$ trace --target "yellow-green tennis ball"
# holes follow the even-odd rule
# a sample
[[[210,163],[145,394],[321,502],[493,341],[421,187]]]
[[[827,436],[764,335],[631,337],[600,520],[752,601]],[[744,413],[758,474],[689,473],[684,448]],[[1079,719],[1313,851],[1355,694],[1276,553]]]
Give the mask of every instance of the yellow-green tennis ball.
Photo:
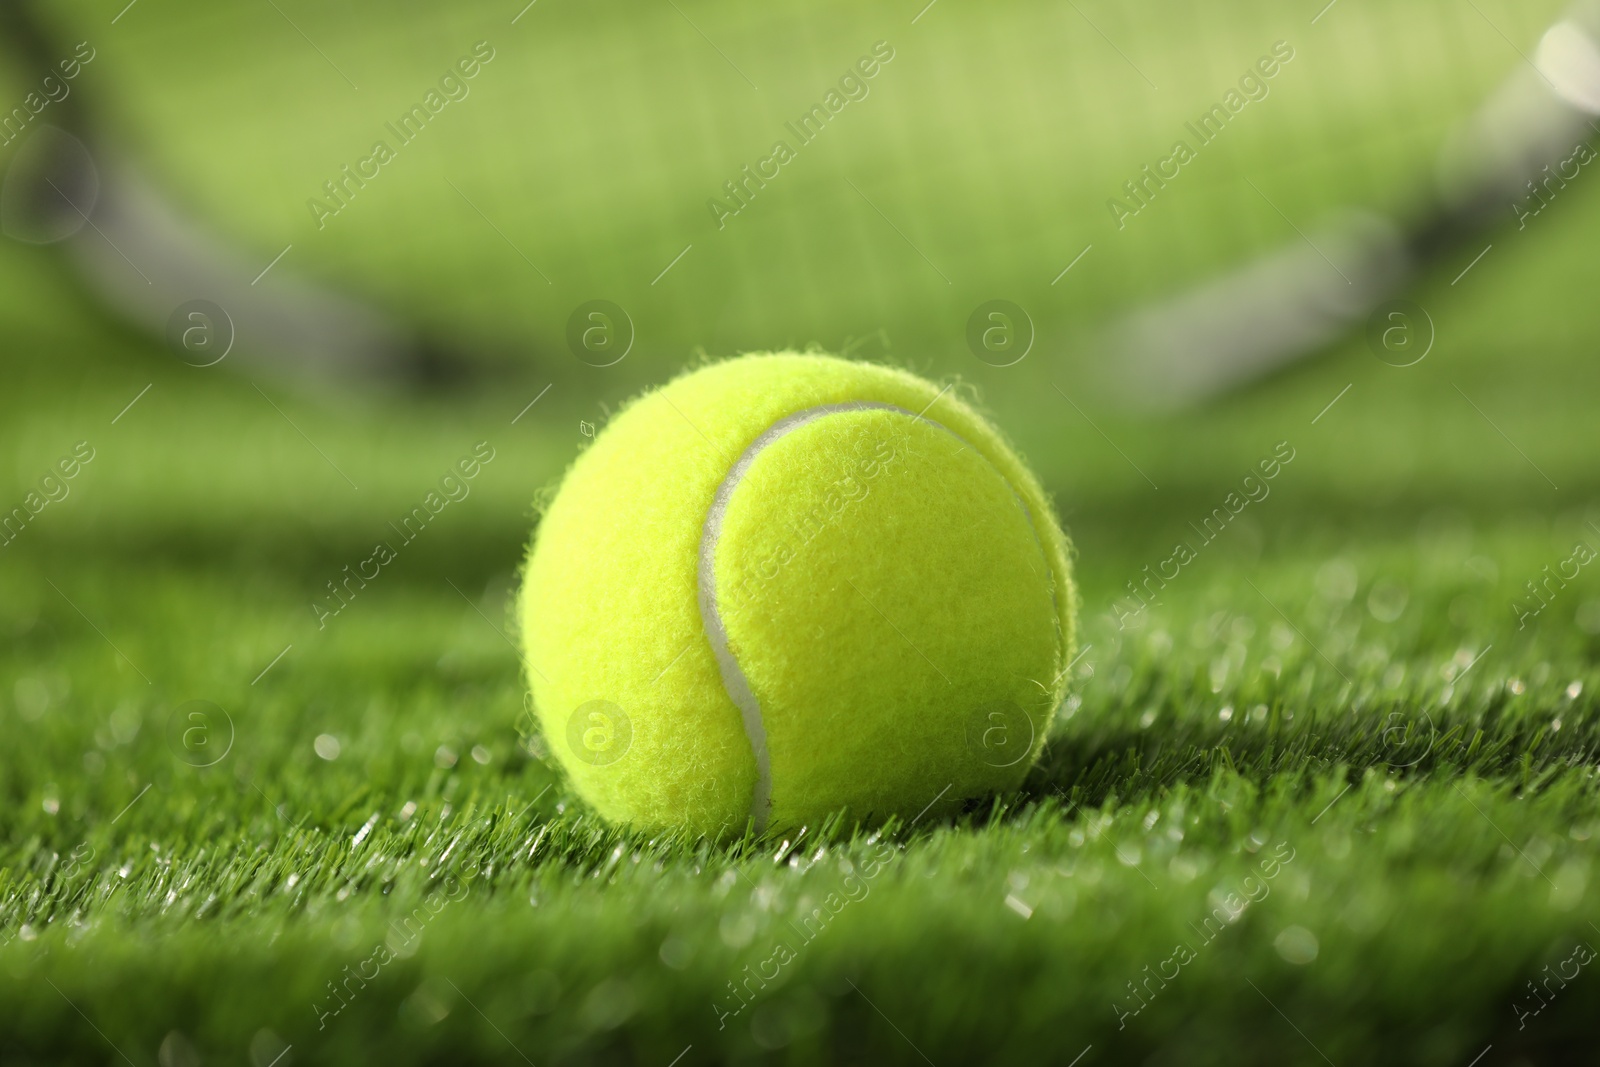
[[[775,354],[739,358],[700,369],[630,403],[575,462],[542,519],[526,566],[519,610],[527,675],[543,733],[580,794],[607,818],[645,828],[684,828],[713,835],[811,823],[841,808],[866,821],[951,808],[967,798],[1017,786],[1042,747],[1072,657],[1075,600],[1066,541],[1039,483],[988,422],[948,392],[905,372],[815,355]]]

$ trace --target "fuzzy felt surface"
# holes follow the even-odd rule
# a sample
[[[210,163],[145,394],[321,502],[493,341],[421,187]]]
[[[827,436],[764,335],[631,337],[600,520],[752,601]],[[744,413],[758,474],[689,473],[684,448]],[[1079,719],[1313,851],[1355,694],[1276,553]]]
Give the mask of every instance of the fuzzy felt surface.
[[[864,817],[905,814],[1016,783],[1036,755],[1062,691],[1061,670],[1072,654],[1074,602],[1066,541],[1037,482],[992,426],[958,398],[905,371],[814,355],[752,355],[702,368],[630,403],[572,466],[540,524],[525,570],[519,610],[527,677],[545,736],[581,794],[607,818],[643,827],[681,827],[712,834],[744,829],[759,773],[741,715],[724,684],[697,601],[697,562],[706,518],[719,485],[749,445],[783,418],[814,407],[865,402],[897,407],[828,415],[780,439],[758,456],[730,500],[715,565],[718,595],[730,645],[761,703],[771,757],[773,826],[803,821],[846,805]]]
[[[760,705],[771,761],[771,823],[788,827],[814,821],[843,805],[864,816],[915,815],[936,800],[948,803],[1017,784],[1028,768],[1054,708],[1054,681],[1064,665],[1050,568],[1021,500],[993,466],[953,432],[908,412],[879,408],[832,413],[809,423],[761,451],[731,498],[716,556],[716,582],[729,644]]]

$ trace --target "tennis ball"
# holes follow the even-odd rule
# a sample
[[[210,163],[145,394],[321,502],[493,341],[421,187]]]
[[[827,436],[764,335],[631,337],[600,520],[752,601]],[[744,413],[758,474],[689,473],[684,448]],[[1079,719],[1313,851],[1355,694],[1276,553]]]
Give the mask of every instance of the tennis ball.
[[[541,520],[524,570],[519,609],[525,669],[542,733],[581,796],[608,819],[647,829],[680,828],[713,836],[809,824],[843,808],[863,822],[957,808],[965,799],[1017,786],[1037,755],[1063,691],[1073,646],[1075,601],[1066,540],[1037,481],[989,423],[950,393],[906,372],[818,355],[752,355],[704,367],[628,404],[573,464]]]

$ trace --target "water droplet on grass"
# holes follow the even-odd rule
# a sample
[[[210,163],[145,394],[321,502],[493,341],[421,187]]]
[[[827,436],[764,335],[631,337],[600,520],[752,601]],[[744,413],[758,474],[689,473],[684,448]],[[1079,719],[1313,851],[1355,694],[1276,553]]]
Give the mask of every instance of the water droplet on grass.
[[[693,956],[693,946],[690,942],[670,936],[662,942],[659,951],[659,956],[663,964],[676,971],[684,971],[689,965]]]
[[[1348,602],[1355,595],[1357,583],[1357,572],[1353,564],[1341,558],[1335,558],[1322,565],[1316,574],[1315,583],[1319,594],[1326,600],[1336,603]]]
[[[1396,621],[1404,611],[1409,599],[1409,594],[1406,587],[1396,582],[1384,580],[1377,583],[1369,593],[1367,604],[1369,611],[1377,621],[1388,623]]]
[[[1310,963],[1316,959],[1319,951],[1318,941],[1312,932],[1301,926],[1293,925],[1284,929],[1274,941],[1274,947],[1282,958],[1291,964],[1302,966]]]

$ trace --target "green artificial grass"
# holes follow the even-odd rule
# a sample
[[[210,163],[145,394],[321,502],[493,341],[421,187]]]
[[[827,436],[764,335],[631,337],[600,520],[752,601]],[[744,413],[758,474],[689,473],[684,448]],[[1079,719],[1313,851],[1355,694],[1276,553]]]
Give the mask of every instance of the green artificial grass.
[[[810,827],[802,837],[723,844],[635,836],[600,824],[568,795],[526,727],[508,606],[536,495],[582,438],[563,399],[512,427],[520,396],[443,407],[278,398],[313,447],[244,380],[160,364],[160,357],[107,339],[93,349],[55,351],[51,374],[17,374],[5,417],[22,470],[41,469],[81,436],[98,450],[61,499],[0,553],[0,705],[6,832],[0,851],[0,1000],[6,1056],[19,1062],[274,1063],[395,1062],[716,1062],[1067,1062],[1089,1047],[1085,1062],[1465,1062],[1478,1053],[1552,1055],[1585,1035],[1588,970],[1521,1029],[1536,984],[1600,934],[1590,885],[1600,822],[1593,781],[1600,590],[1587,570],[1521,631],[1511,603],[1600,518],[1592,479],[1552,491],[1531,471],[1496,474],[1502,439],[1425,408],[1417,417],[1477,455],[1499,504],[1414,481],[1347,496],[1349,429],[1366,425],[1355,394],[1304,430],[1279,430],[1279,411],[1315,412],[1327,392],[1312,380],[1279,385],[1244,435],[1180,450],[1207,423],[1148,425],[1140,463],[1161,489],[1099,455],[1080,492],[1057,489],[1077,541],[1086,615],[1076,684],[1044,759],[1023,789],[942,824]],[[311,601],[477,439],[498,448],[465,502],[452,506],[322,630]],[[1110,606],[1234,485],[1282,432],[1302,442],[1267,499],[1251,505],[1124,631]],[[1029,427],[1069,437],[1060,454],[1094,454],[1094,430]],[[110,424],[150,377],[152,390]]]
[[[1296,217],[1397,196],[1391,179],[1430,158],[1451,121],[1517,61],[1495,28],[1523,43],[1556,5],[1482,6],[1492,19],[1420,2],[1335,6],[1307,37],[1307,13],[1248,3],[1182,9],[1079,5],[1163,85],[1152,94],[1078,14],[1030,4],[929,10],[839,141],[704,244],[701,200],[883,31],[870,10],[683,6],[762,82],[758,99],[675,12],[539,4],[526,14],[459,117],[318,240],[300,230],[304,195],[488,26],[515,15],[475,4],[395,15],[283,5],[364,83],[358,100],[271,8],[168,11],[72,4],[59,17],[98,36],[96,66],[153,163],[267,258],[292,241],[309,268],[464,336],[491,337],[518,374],[494,390],[433,399],[299,386],[237,360],[197,371],[94,313],[45,249],[0,249],[0,507],[11,508],[81,441],[95,454],[0,555],[0,1062],[105,1064],[582,1063],[1409,1064],[1564,1062],[1590,1055],[1599,878],[1600,569],[1528,592],[1600,533],[1592,239],[1600,194],[1576,183],[1527,232],[1506,231],[1468,276],[1428,278],[1412,293],[1439,325],[1436,351],[1411,369],[1380,364],[1357,338],[1321,360],[1202,411],[1144,419],[1102,405],[1091,330],[1106,313],[1294,236],[1236,177],[1248,173]],[[643,837],[602,824],[569,794],[528,725],[509,606],[541,495],[621,400],[709,352],[861,342],[856,354],[962,381],[1041,472],[1074,539],[1085,614],[1072,694],[1025,788],[944,820],[861,828],[837,819],[794,836],[722,842]],[[1307,43],[1249,127],[1120,235],[1106,232],[1102,200],[1273,38],[1292,31]],[[451,504],[336,616],[319,621],[318,598],[480,441],[495,449],[465,500]],[[641,322],[638,352],[610,371],[577,365],[559,339],[571,303],[613,295]],[[978,364],[960,338],[971,306],[1008,291],[1037,312],[1040,347],[1012,369]],[[1282,441],[1295,457],[1215,538],[1195,530]],[[957,278],[946,287],[840,179],[849,175]],[[560,285],[545,285],[442,182],[453,177]],[[1142,611],[1125,599],[1183,540],[1197,552]],[[681,278],[649,278],[691,239]],[[1055,288],[1048,280],[1089,242],[1097,249]]]
[[[288,1043],[297,1062],[508,1060],[513,1044],[535,1062],[667,1062],[689,1045],[697,1062],[768,1055],[786,1062],[914,1060],[913,1044],[935,1062],[1057,1062],[1092,1044],[1101,1063],[1156,1051],[1168,1062],[1308,1062],[1315,1057],[1290,1021],[1334,1061],[1456,1062],[1491,1043],[1548,1050],[1584,1031],[1584,984],[1521,1032],[1512,1007],[1544,968],[1598,935],[1588,886],[1600,824],[1593,791],[1595,640],[1571,629],[1489,651],[1449,619],[1451,602],[1483,583],[1457,555],[1462,577],[1417,588],[1418,572],[1349,547],[1313,566],[1295,549],[1248,568],[1220,566],[1135,639],[1091,618],[1071,712],[1027,788],[950,824],[860,830],[822,825],[793,840],[743,841],[728,847],[618,833],[574,806],[552,774],[518,744],[515,657],[443,578],[478,593],[484,576],[459,563],[402,572],[348,616],[349,634],[297,646],[253,687],[226,657],[300,606],[246,607],[223,642],[205,640],[224,604],[260,604],[263,592],[222,561],[121,570],[112,596],[43,550],[33,558],[156,684],[147,687],[73,608],[37,579],[12,580],[8,677],[7,732],[28,742],[10,750],[1,983],[10,1053],[104,1063],[113,1044],[134,1062],[270,1061]],[[212,768],[172,734],[172,702],[211,693],[233,720],[234,747]],[[1141,984],[1181,943],[1195,956],[1170,983]],[[749,985],[751,1003],[720,1027],[750,969],[778,978]],[[1390,612],[1401,584],[1412,590],[1399,620],[1376,621],[1370,604]],[[1118,1026],[1135,1001],[1126,983],[1140,984],[1150,1005]],[[318,758],[321,735],[338,738],[337,759]],[[1291,616],[1264,607],[1246,577]]]

